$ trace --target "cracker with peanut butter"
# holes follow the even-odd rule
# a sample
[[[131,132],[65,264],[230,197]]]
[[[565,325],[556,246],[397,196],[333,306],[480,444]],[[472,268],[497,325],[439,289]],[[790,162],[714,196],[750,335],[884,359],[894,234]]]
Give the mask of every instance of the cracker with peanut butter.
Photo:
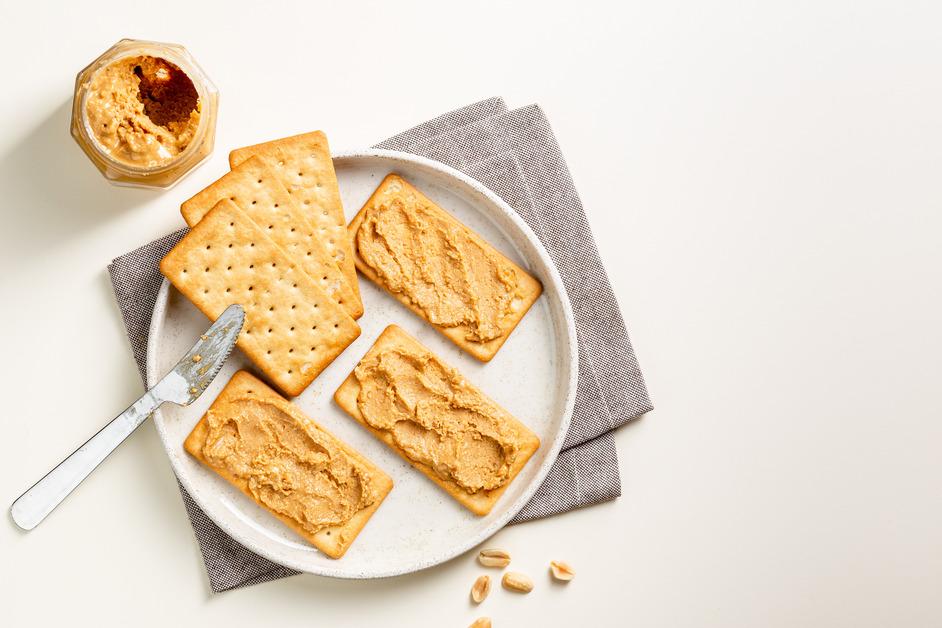
[[[352,247],[346,229],[346,220],[341,201],[337,179],[326,136],[321,130],[232,150],[229,156],[230,167],[235,168],[251,157],[258,156],[266,160],[303,211],[315,225],[317,234],[344,274],[359,302],[360,298]]]
[[[455,369],[445,364],[428,349],[395,325],[389,325],[336,392],[334,398],[341,408],[460,503],[477,515],[487,514],[540,445],[539,439],[532,431],[485,395]]]
[[[357,451],[337,438],[248,372],[240,371],[234,375],[183,443],[188,453],[221,476],[329,557],[341,558],[393,487],[391,478]]]
[[[218,317],[229,304],[238,303],[244,307],[246,320],[237,344],[270,381],[289,395],[296,396],[361,333],[358,324],[256,224],[229,199],[224,199],[200,220],[191,230],[161,261],[160,269],[173,285],[211,319]]]
[[[188,225],[192,227],[221,200],[229,199],[254,221],[279,246],[335,301],[356,319],[363,314],[362,302],[324,245],[317,229],[300,209],[274,172],[258,156],[248,159],[181,205],[181,212]]]
[[[354,247],[354,259],[358,270],[460,347],[481,361],[491,360],[542,292],[541,283],[395,173],[385,178],[348,227]]]

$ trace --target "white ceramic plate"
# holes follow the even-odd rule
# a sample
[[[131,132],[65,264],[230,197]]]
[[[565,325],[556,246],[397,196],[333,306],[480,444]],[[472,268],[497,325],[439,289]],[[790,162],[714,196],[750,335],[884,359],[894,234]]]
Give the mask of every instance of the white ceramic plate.
[[[557,455],[569,425],[576,388],[577,358],[575,327],[562,281],[538,239],[512,209],[478,182],[437,162],[395,151],[373,150],[338,154],[334,159],[347,219],[351,219],[386,174],[395,171],[543,282],[544,292],[491,362],[484,364],[466,354],[368,280],[359,282],[366,313],[359,321],[363,334],[294,401],[310,416],[384,469],[394,479],[395,487],[342,559],[334,560],[323,555],[233,487],[183,452],[182,442],[234,372],[252,366],[237,349],[206,393],[187,409],[167,404],[153,418],[178,479],[210,518],[245,547],[282,565],[314,574],[348,578],[383,577],[411,572],[444,562],[477,545],[499,530],[524,506],[542,482]],[[541,446],[486,518],[474,516],[340,410],[333,402],[332,394],[388,324],[397,323],[462,373],[541,437]],[[147,359],[148,386],[153,386],[208,326],[208,320],[165,280],[155,307],[150,330]]]

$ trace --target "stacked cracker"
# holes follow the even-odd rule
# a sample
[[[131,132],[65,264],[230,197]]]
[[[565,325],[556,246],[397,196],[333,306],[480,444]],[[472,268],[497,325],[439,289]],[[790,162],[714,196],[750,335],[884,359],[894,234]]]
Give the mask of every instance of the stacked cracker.
[[[361,334],[355,319],[363,313],[337,182],[325,135],[320,131],[235,150],[230,154],[231,171],[181,205],[181,213],[192,231],[161,261],[161,272],[208,317],[215,318],[231,303],[242,303],[247,321],[237,344],[271,382],[291,397],[300,394],[332,360]]]
[[[355,320],[363,311],[336,178],[325,134],[316,132],[235,150],[230,154],[231,171],[182,204],[181,213],[192,231],[161,261],[161,272],[208,317],[215,318],[231,303],[243,305],[247,319],[237,345],[269,381],[291,397],[300,394],[361,332]],[[341,557],[391,489],[392,481],[373,463],[336,438],[250,374],[241,371],[235,375],[186,440],[185,449],[330,557]],[[314,525],[326,511],[320,500],[297,496],[291,507],[303,513],[303,521],[268,507],[251,488],[253,479],[237,464],[230,467],[213,463],[205,457],[209,417],[213,413],[224,418],[247,399],[277,409],[317,448],[317,442],[329,442],[349,464],[358,469],[374,500],[345,521],[329,526]],[[343,460],[327,460],[328,474],[343,472]],[[257,429],[262,429],[263,413],[258,411],[245,418]]]

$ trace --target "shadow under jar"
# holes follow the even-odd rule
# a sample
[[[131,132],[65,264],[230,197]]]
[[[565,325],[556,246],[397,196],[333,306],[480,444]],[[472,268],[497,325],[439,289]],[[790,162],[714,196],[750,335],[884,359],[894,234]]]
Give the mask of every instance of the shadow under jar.
[[[176,44],[124,39],[107,50],[77,75],[72,110],[71,133],[86,155],[110,182],[116,185],[151,188],[169,188],[206,159],[213,150],[219,92],[185,48]]]

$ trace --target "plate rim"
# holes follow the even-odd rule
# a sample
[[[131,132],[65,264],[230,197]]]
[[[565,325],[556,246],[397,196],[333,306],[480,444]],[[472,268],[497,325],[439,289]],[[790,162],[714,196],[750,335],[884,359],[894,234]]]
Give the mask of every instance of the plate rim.
[[[285,562],[281,556],[277,558],[230,528],[226,521],[219,521],[205,510],[202,494],[191,487],[190,480],[178,471],[174,457],[168,454],[168,460],[176,478],[202,511],[224,532],[249,550],[277,564],[315,575],[344,579],[370,579],[383,578],[417,572],[453,559],[484,542],[504,527],[530,500],[543,483],[557,459],[569,429],[574,408],[579,368],[577,335],[572,307],[565,286],[557,269],[544,245],[519,214],[494,192],[477,180],[456,169],[435,160],[400,151],[369,148],[371,149],[334,151],[331,156],[334,161],[377,158],[408,163],[430,169],[457,181],[474,192],[483,196],[495,206],[519,229],[534,248],[548,272],[550,280],[559,299],[565,325],[565,345],[569,355],[569,378],[564,406],[559,428],[550,445],[548,454],[528,486],[506,509],[478,534],[429,560],[415,561],[404,566],[367,573],[353,573],[319,565]],[[160,286],[148,329],[146,358],[147,388],[152,388],[160,379],[156,374],[157,346],[166,316],[170,283],[164,276]],[[164,450],[170,450],[169,438],[164,430],[161,409],[154,410],[154,423]]]

